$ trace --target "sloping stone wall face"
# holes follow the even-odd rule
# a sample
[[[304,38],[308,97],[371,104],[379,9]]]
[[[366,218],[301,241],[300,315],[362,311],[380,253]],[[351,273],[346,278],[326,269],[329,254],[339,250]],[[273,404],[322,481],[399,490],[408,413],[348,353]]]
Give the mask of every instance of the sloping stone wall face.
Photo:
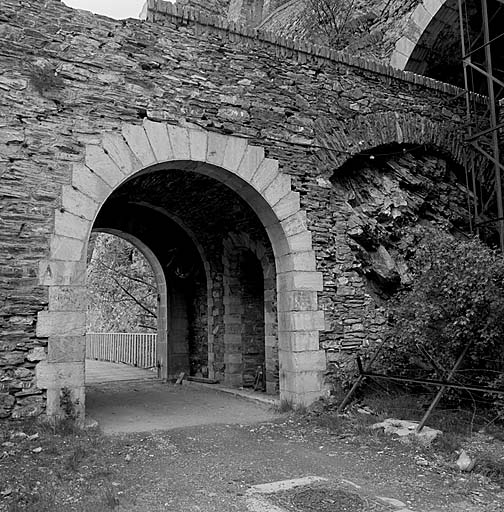
[[[319,292],[319,304],[329,312],[320,340],[322,349],[373,338],[384,321],[375,312],[377,306],[372,296],[364,292],[364,278],[347,266],[352,252],[350,230],[355,228],[342,185],[333,185],[337,170],[354,156],[394,143],[437,148],[446,160],[462,162],[463,101],[453,99],[458,89],[347,55],[233,26],[188,11],[183,15],[168,5],[148,16],[157,22],[116,21],[72,10],[56,0],[46,2],[1,0],[0,15],[0,418],[42,413],[46,397],[35,381],[35,366],[46,357],[47,335],[41,329],[36,336],[37,317],[49,304],[49,293],[38,264],[48,257],[55,223],[65,223],[64,211],[68,203],[79,204],[86,213],[88,205],[71,185],[74,165],[84,161],[86,145],[100,145],[104,134],[120,131],[123,124],[140,125],[147,120],[243,138],[252,146],[264,148],[266,157],[279,161],[281,173],[290,176],[292,190],[299,195],[307,218],[297,215],[286,228],[292,237],[310,230],[319,270],[324,274],[324,289]],[[83,326],[81,317],[62,313],[74,333]],[[351,310],[355,293],[361,298],[353,305],[361,312],[357,318]],[[83,267],[80,275],[73,273],[74,284],[83,284]],[[424,179],[442,179],[436,173]],[[72,301],[83,301],[79,294]]]

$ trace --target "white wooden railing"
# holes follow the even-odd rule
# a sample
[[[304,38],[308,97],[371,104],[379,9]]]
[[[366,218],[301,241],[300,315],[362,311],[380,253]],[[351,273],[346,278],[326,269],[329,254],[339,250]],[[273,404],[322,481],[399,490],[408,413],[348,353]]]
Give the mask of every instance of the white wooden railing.
[[[123,363],[143,368],[151,368],[156,366],[156,347],[157,335],[148,333],[86,333],[86,358],[110,362]]]

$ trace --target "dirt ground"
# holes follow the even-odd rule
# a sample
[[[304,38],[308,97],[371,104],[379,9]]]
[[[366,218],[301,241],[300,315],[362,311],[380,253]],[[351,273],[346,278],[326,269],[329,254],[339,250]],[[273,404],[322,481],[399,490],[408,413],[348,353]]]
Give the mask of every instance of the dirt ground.
[[[286,512],[366,512],[502,512],[504,508],[504,490],[489,478],[475,473],[461,473],[452,460],[440,456],[433,450],[401,443],[374,430],[333,430],[299,414],[277,414],[266,404],[250,403],[240,398],[213,392],[201,392],[199,402],[186,393],[193,416],[204,418],[204,403],[210,408],[222,401],[210,423],[181,426],[165,423],[163,429],[146,432],[124,432],[112,435],[88,434],[56,439],[43,436],[18,441],[17,433],[3,434],[9,444],[0,459],[0,511],[96,512],[112,510],[128,512]],[[109,408],[109,416],[122,421],[125,405],[111,401],[104,409]],[[152,383],[138,384],[136,407],[146,415],[149,408],[141,408],[142,394]],[[12,507],[16,497],[22,497],[24,492],[34,496],[29,505]],[[157,418],[145,424],[154,428],[160,422]],[[241,406],[242,416],[234,413]],[[104,423],[107,431],[112,423]]]
[[[271,420],[275,415],[271,407],[265,407],[264,403],[248,400],[224,393],[212,388],[194,384],[177,385],[173,384],[164,384],[159,381],[131,381],[129,382],[113,382],[91,385],[86,387],[86,405],[87,415],[97,421],[104,432],[108,434],[172,429],[174,428],[222,423],[246,423]]]

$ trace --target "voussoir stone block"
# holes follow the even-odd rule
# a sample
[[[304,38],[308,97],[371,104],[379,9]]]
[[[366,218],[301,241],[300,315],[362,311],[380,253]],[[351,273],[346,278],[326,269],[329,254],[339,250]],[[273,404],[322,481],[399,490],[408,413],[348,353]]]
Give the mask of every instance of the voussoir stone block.
[[[157,162],[163,162],[173,160],[173,152],[170,140],[165,123],[155,122],[145,119],[143,125],[146,134],[152,149],[156,158]]]
[[[93,220],[97,212],[99,207],[98,203],[81,191],[76,189],[71,186],[66,185],[62,187],[62,208],[66,211],[89,220]]]
[[[300,193],[291,191],[274,205],[273,209],[278,219],[281,221],[289,217],[299,211],[300,207]]]
[[[86,145],[85,160],[86,166],[89,168],[102,178],[106,183],[112,187],[116,186],[123,180],[124,176],[119,168],[104,150],[102,147],[94,145]]]
[[[228,140],[222,164],[223,167],[231,171],[235,171],[238,169],[246,151],[248,144],[248,140],[244,138],[234,137],[228,137]]]
[[[112,189],[102,178],[92,171],[87,166],[80,164],[74,164],[72,174],[72,185],[86,195],[98,203],[103,202],[109,195]]]
[[[202,130],[190,129],[189,131],[190,153],[190,157],[192,161],[203,162],[205,161],[207,152],[208,136],[207,132]]]
[[[188,130],[189,129],[171,125],[167,125],[167,129],[169,136],[173,153],[174,160],[189,160],[191,156],[190,150],[189,135]]]
[[[277,203],[291,191],[291,177],[285,174],[279,173],[266,189],[263,192],[264,197],[269,204],[273,206]]]
[[[418,27],[422,33],[426,28],[430,22],[432,18],[432,16],[421,3],[414,11],[412,15],[411,19]]]
[[[107,154],[119,169],[124,176],[130,176],[142,168],[142,164],[134,154],[125,140],[121,133],[115,132],[107,132],[103,134],[102,145]]]
[[[247,182],[250,183],[250,182],[264,159],[264,150],[262,147],[248,146],[244,154],[241,162],[236,172],[239,176]]]
[[[299,210],[292,215],[281,221],[281,224],[285,233],[287,237],[292,236],[307,230],[307,223],[306,212],[302,210]]]
[[[443,5],[445,1],[445,0],[424,0],[423,3],[423,7],[430,13],[431,17],[434,17]]]
[[[219,167],[223,166],[223,163],[229,137],[217,133],[211,132],[208,135],[207,154],[206,161]]]
[[[255,189],[261,192],[267,188],[277,176],[279,173],[279,166],[278,161],[273,159],[265,158],[261,163],[259,167],[253,177],[252,176],[251,184]]]
[[[40,311],[37,316],[36,337],[47,338],[53,336],[73,336],[84,335],[86,331],[86,313],[81,311],[77,312],[66,312],[44,311]]]
[[[82,257],[84,246],[84,241],[64,236],[52,235],[50,246],[50,258],[54,260],[73,261],[80,261]]]
[[[133,153],[143,166],[146,167],[154,164],[157,160],[151,147],[146,133],[142,125],[137,125],[125,124],[122,128],[122,133],[125,140]]]
[[[54,231],[56,235],[65,236],[71,238],[81,239],[82,240],[86,238],[91,227],[91,222],[81,217],[65,211],[55,210],[55,226]]]

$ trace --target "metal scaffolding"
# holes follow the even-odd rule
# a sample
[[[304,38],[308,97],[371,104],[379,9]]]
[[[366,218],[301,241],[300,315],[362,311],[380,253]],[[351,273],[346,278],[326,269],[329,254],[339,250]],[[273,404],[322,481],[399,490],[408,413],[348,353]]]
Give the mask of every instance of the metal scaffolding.
[[[465,141],[480,154],[479,160],[468,154],[466,169],[467,173],[467,184],[471,193],[469,197],[469,207],[473,212],[474,218],[470,225],[478,234],[483,227],[496,226],[499,236],[500,249],[504,253],[504,211],[501,173],[504,171],[504,166],[501,156],[501,140],[504,123],[499,117],[499,100],[503,98],[504,84],[504,73],[494,68],[492,59],[493,51],[498,52],[497,45],[504,43],[504,27],[499,27],[499,34],[491,33],[490,27],[493,20],[500,14],[504,13],[504,0],[495,0],[493,14],[489,16],[488,0],[481,0],[481,29],[479,35],[474,36],[474,30],[470,25],[469,13],[467,0],[458,0],[459,18],[466,105],[467,136]],[[483,95],[478,98],[474,87],[481,79],[485,85]]]

